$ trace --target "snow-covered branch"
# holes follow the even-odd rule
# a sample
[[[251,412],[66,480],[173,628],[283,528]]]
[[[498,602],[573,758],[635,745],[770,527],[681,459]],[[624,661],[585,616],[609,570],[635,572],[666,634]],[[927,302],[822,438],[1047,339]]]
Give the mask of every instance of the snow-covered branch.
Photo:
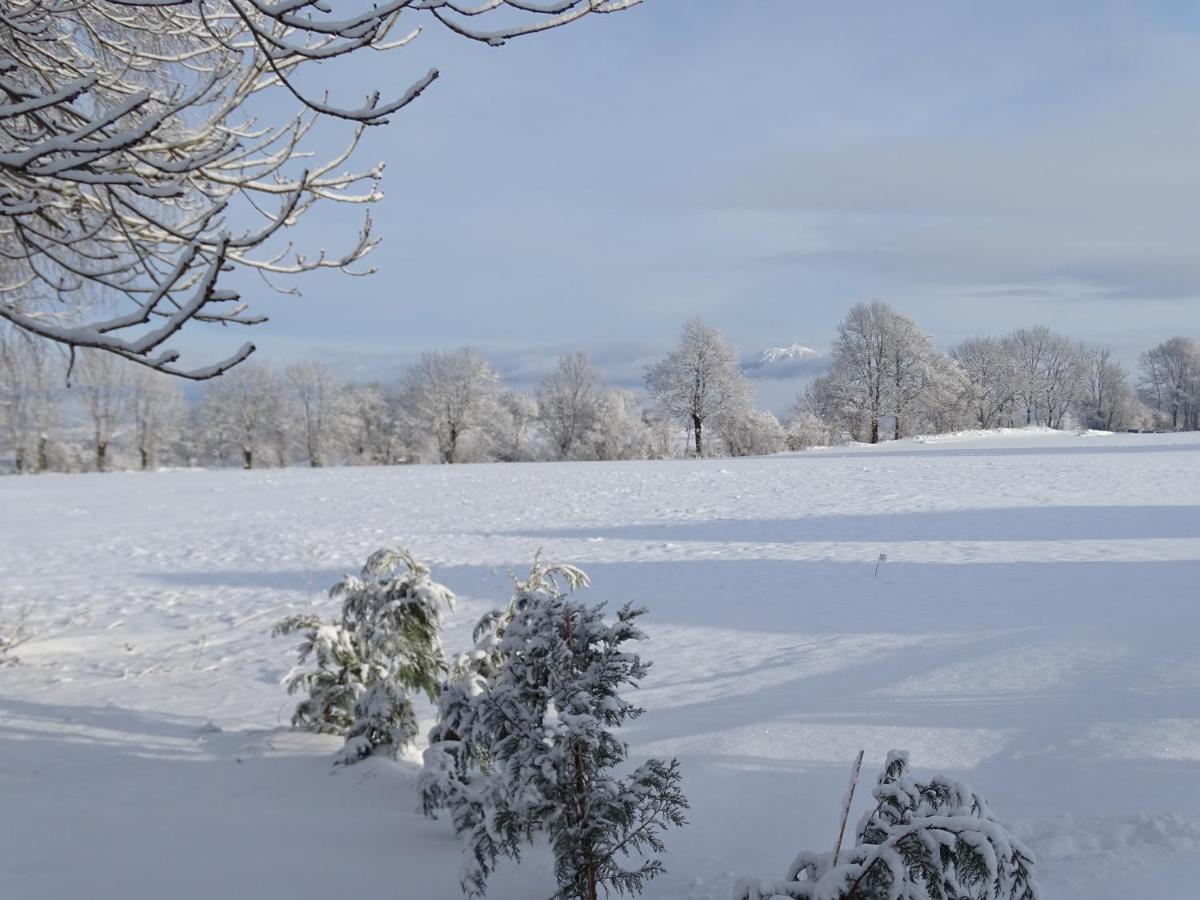
[[[382,166],[348,167],[366,127],[384,124],[437,80],[436,68],[415,76],[390,96],[372,89],[355,105],[308,93],[297,77],[308,64],[334,60],[365,50],[390,51],[408,45],[422,30],[415,24],[394,40],[391,35],[400,19],[432,18],[460,34],[492,44],[633,4],[587,0],[547,4],[492,1],[476,8],[432,0],[387,0],[353,10],[315,0],[12,0],[0,7],[0,317],[25,332],[74,348],[104,350],[161,371],[194,379],[209,379],[246,359],[255,349],[250,342],[213,365],[181,367],[178,352],[162,346],[191,323],[252,326],[265,320],[217,283],[237,268],[290,277],[326,267],[366,275],[360,263],[377,245],[367,213],[357,238],[339,252],[305,253],[282,236],[320,201],[370,205],[379,200]],[[317,121],[349,122],[350,132],[336,153],[319,155],[311,145]],[[289,113],[268,122],[250,112],[251,101],[269,91],[291,98]],[[504,27],[486,33],[460,24],[493,13],[504,16]]]

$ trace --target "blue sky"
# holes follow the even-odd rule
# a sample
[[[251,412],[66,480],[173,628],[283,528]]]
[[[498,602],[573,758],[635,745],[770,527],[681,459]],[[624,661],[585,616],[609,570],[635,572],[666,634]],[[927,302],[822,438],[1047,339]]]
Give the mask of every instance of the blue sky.
[[[472,344],[489,354],[518,382],[533,380],[564,350],[587,349],[615,381],[635,383],[644,364],[669,348],[683,319],[698,315],[719,326],[746,352],[793,342],[824,348],[850,304],[878,298],[915,317],[943,348],[966,336],[1043,323],[1083,339],[1115,345],[1126,359],[1172,333],[1200,333],[1200,16],[1190,4],[1018,3],[817,4],[790,0],[648,0],[640,7],[489,49],[428,28],[411,48],[322,72],[335,98],[354,101],[371,82],[392,95],[433,64],[443,75],[423,97],[363,143],[360,160],[386,159],[385,200],[376,207],[379,274],[362,280],[323,275],[302,282],[303,299],[252,296],[273,320],[253,332],[264,360],[279,362],[308,354],[336,360],[351,376],[391,378],[421,350]],[[301,240],[333,249],[358,212],[328,207],[303,225]]]

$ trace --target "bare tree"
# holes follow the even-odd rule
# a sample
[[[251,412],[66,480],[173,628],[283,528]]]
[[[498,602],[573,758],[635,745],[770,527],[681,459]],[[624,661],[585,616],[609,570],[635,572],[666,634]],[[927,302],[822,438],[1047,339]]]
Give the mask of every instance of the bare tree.
[[[439,75],[434,68],[386,100],[373,89],[358,106],[344,106],[302,89],[304,70],[364,51],[401,48],[417,38],[419,27],[393,38],[400,22],[434,20],[467,39],[491,44],[632,6],[639,0],[491,0],[470,8],[457,0],[378,0],[355,11],[319,0],[8,0],[0,10],[0,250],[5,265],[0,287],[0,316],[22,330],[74,348],[100,349],[161,371],[196,379],[210,378],[245,360],[255,348],[250,342],[212,365],[183,369],[167,343],[189,323],[254,325],[265,318],[248,311],[237,290],[219,284],[230,269],[256,270],[266,276],[290,276],[326,268],[352,271],[376,244],[368,214],[359,233],[340,254],[295,251],[281,234],[321,201],[370,204],[380,199],[378,165],[357,169],[347,165],[366,127],[380,125],[419,96]],[[312,145],[322,119],[348,128],[343,149],[323,158],[315,157]],[[475,24],[492,13],[507,14],[503,27],[489,30]]]
[[[402,418],[412,441],[431,444],[439,462],[454,463],[486,457],[489,427],[500,412],[500,377],[490,363],[474,348],[463,348],[455,351],[426,353],[409,369],[402,386],[400,398]]]
[[[692,431],[696,456],[703,456],[705,451],[703,434],[705,423],[715,416],[750,406],[753,394],[752,387],[741,369],[736,351],[719,331],[699,319],[692,319],[684,324],[677,347],[664,359],[648,368],[645,377],[647,387],[655,400],[666,413],[685,422]]]
[[[584,352],[560,355],[555,369],[542,380],[537,389],[539,418],[552,444],[559,459],[568,459],[582,437],[592,425],[597,412],[597,405],[604,389],[603,380]]]
[[[279,379],[273,370],[263,365],[247,364],[238,368],[210,386],[203,399],[206,409],[205,419],[209,426],[240,453],[243,468],[251,469],[264,451],[273,448],[282,429],[282,392]]]
[[[293,364],[285,370],[284,378],[298,431],[299,442],[311,467],[320,467],[328,463],[336,453],[345,436],[346,412],[344,384],[327,363],[309,360]]]
[[[162,448],[179,433],[183,400],[182,393],[169,376],[151,369],[141,368],[134,372],[131,379],[130,404],[134,429],[134,440],[139,456],[140,469],[146,470],[158,465]]]
[[[1182,337],[1173,337],[1142,354],[1140,361],[1141,377],[1140,385],[1143,397],[1150,406],[1166,417],[1172,430],[1200,429],[1200,342]]]
[[[92,428],[94,457],[96,470],[102,472],[107,469],[110,445],[120,426],[124,423],[128,409],[131,367],[117,356],[94,350],[80,350],[75,367],[75,384],[79,390]]]
[[[61,370],[44,342],[12,328],[2,328],[0,332],[0,424],[17,472],[44,471],[49,467],[48,451],[49,433],[58,419],[58,375]]]

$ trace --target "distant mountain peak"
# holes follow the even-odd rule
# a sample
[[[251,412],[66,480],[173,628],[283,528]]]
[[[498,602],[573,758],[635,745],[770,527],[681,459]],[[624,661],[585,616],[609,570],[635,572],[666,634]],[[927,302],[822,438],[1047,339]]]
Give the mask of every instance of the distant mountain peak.
[[[817,358],[821,355],[818,351],[798,343],[785,347],[768,348],[762,351],[758,361],[759,365],[769,365],[781,362],[787,362]]]

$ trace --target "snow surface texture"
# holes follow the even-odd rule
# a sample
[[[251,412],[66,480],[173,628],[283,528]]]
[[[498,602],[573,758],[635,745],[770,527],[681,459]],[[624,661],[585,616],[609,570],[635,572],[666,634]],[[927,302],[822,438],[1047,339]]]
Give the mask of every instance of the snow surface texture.
[[[667,876],[648,885],[647,898],[726,899],[737,876],[782,874],[797,850],[831,847],[852,758],[865,748],[864,773],[878,770],[889,748],[910,750],[921,777],[937,770],[972,784],[1040,858],[1037,874],[1050,898],[1194,900],[1200,855],[1200,464],[1198,435],[1082,436],[1020,432],[739,460],[47,476],[0,479],[0,619],[32,603],[19,665],[0,667],[0,892],[6,900],[320,898],[342,895],[457,898],[458,846],[448,822],[419,816],[415,757],[334,769],[338,738],[288,731],[293,703],[279,683],[294,659],[294,640],[269,638],[270,625],[291,612],[336,613],[324,591],[381,546],[405,545],[460,597],[444,638],[448,653],[469,647],[471,625],[512,593],[506,570],[525,572],[535,551],[582,566],[593,579],[589,599],[649,604],[642,654],[655,663],[636,699],[648,713],[623,730],[634,758],[679,755],[692,825],[668,834]],[[489,898],[519,900],[550,896],[554,882],[548,853],[536,852],[492,878]],[[861,783],[852,821],[871,794]]]

